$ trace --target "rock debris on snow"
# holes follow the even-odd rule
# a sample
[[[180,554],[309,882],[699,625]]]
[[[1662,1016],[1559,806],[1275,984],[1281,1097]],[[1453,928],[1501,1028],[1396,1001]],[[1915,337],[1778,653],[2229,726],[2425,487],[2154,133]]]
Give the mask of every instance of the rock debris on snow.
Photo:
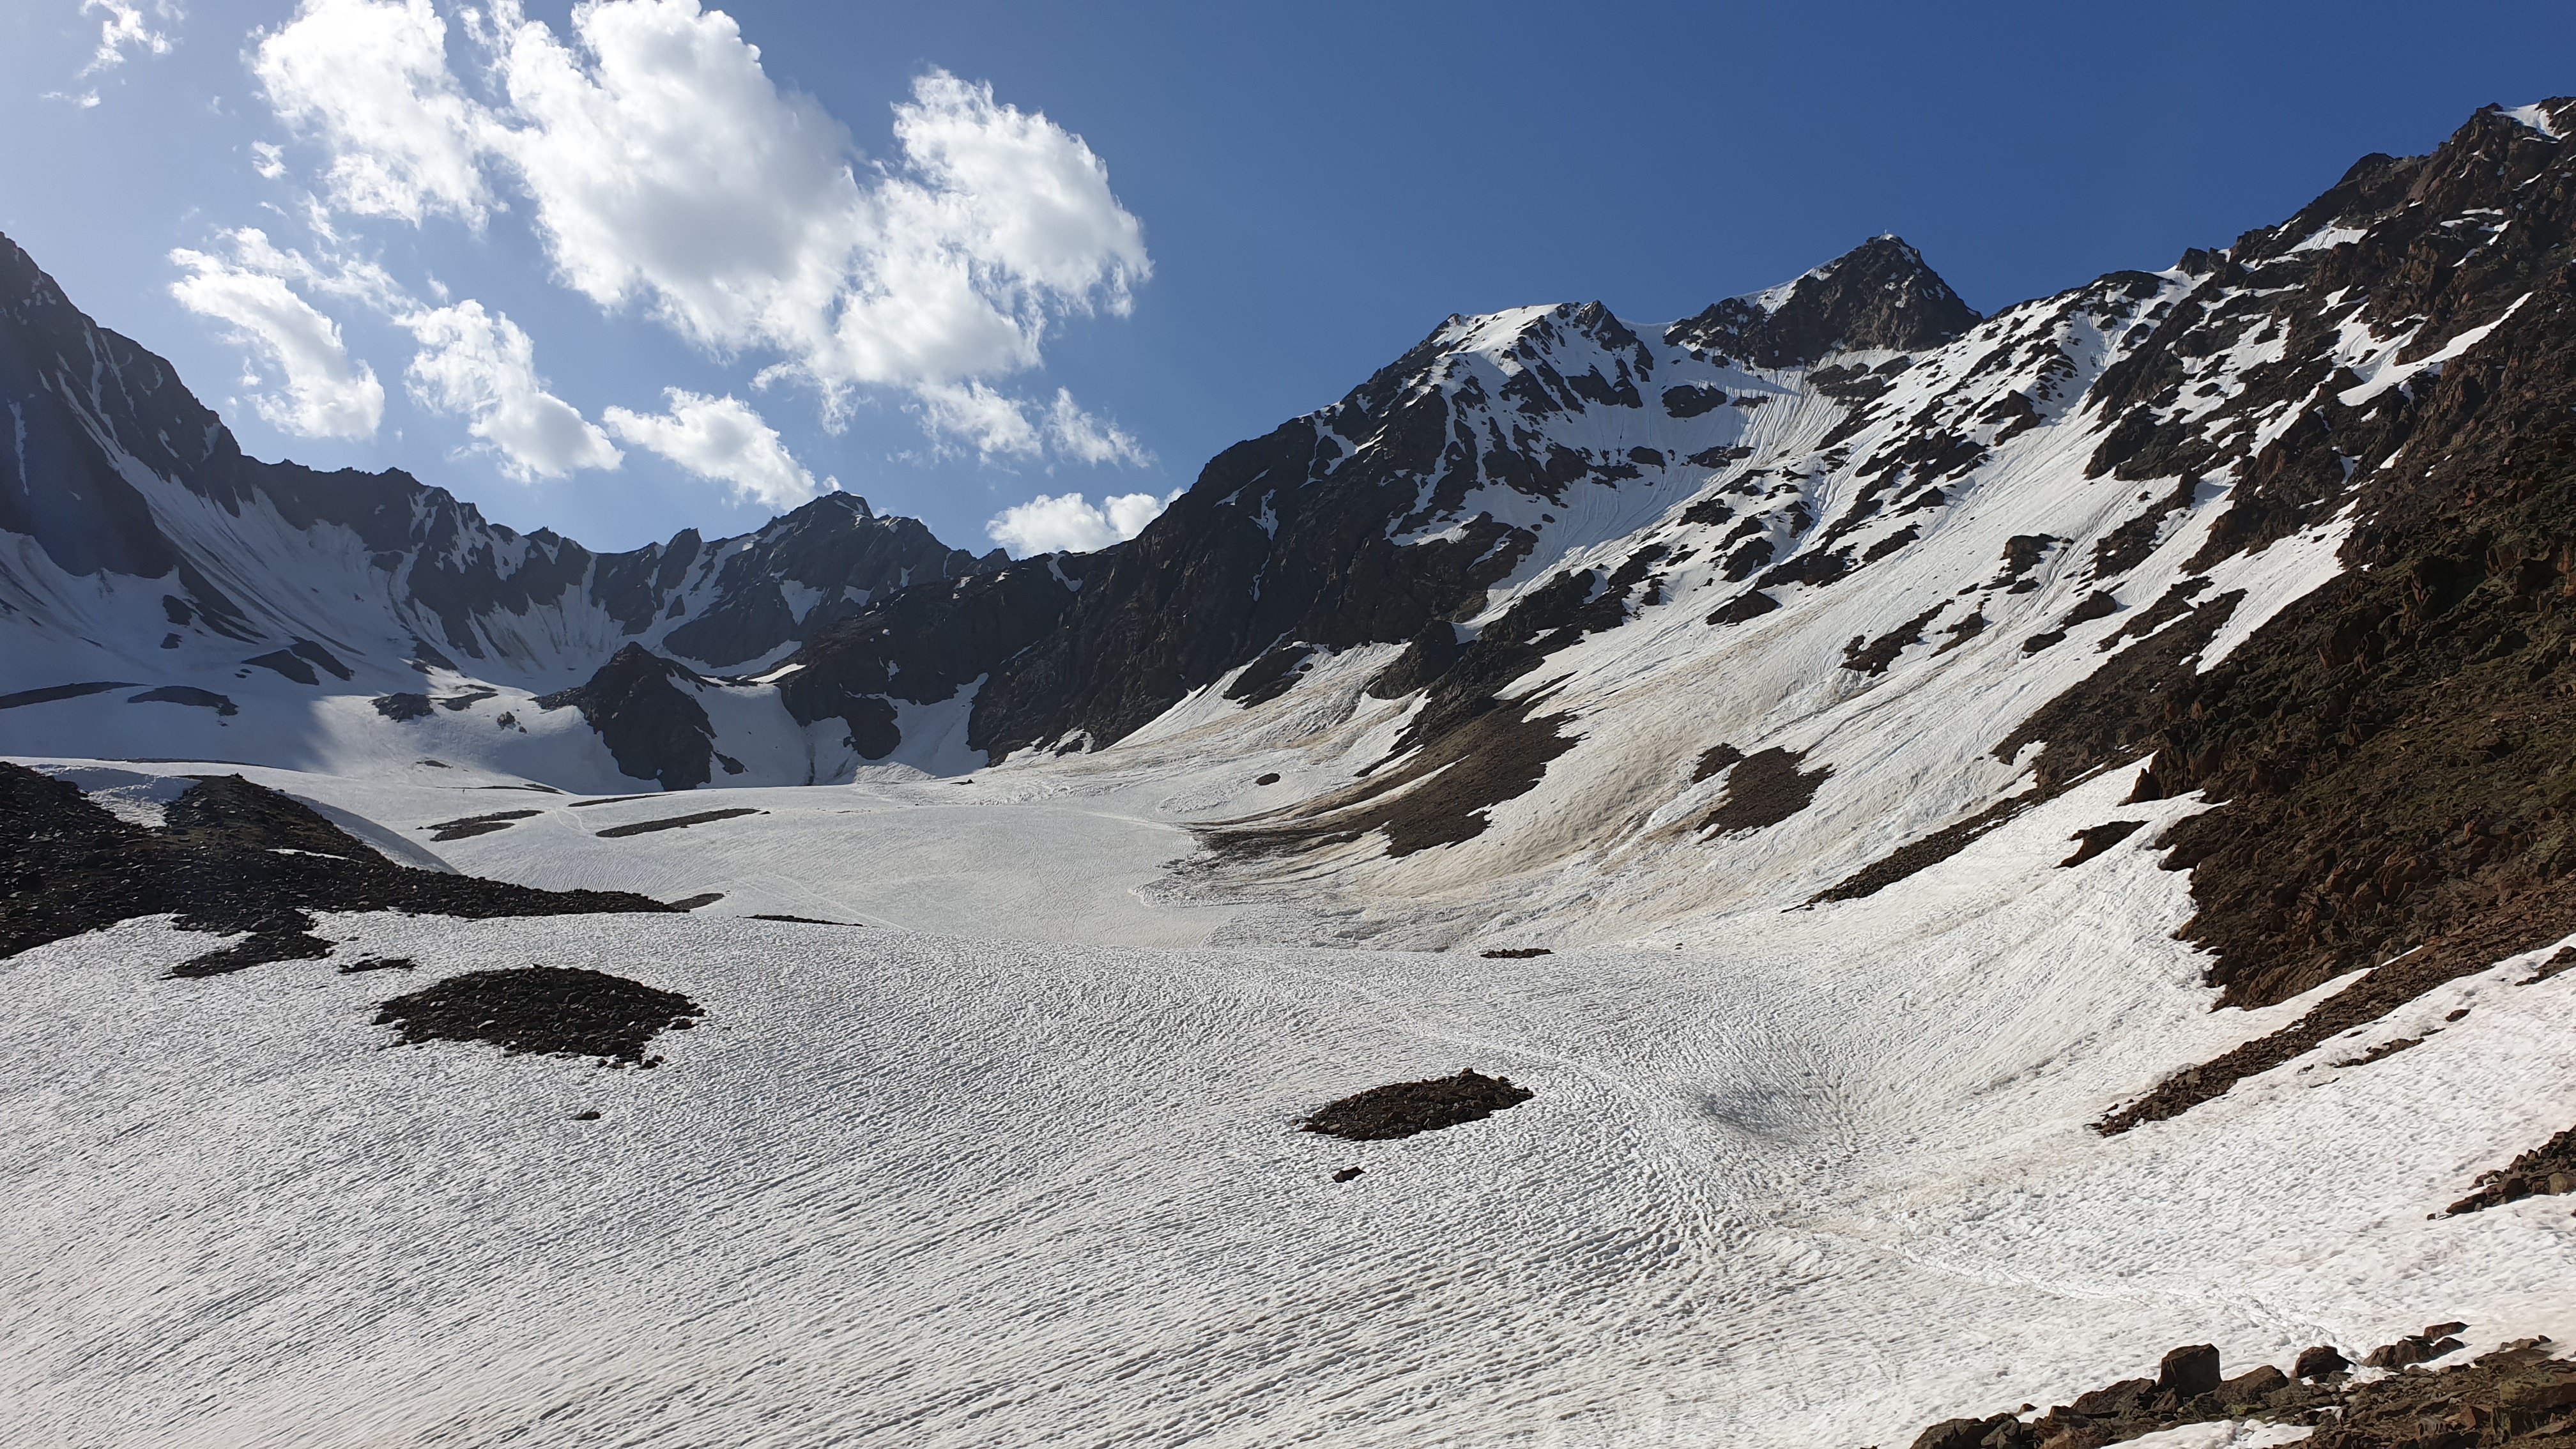
[[[1303,1130],[1356,1141],[1391,1140],[1479,1121],[1533,1098],[1533,1090],[1514,1086],[1507,1078],[1485,1076],[1469,1067],[1452,1076],[1377,1087],[1336,1100],[1311,1114],[1302,1123]]]

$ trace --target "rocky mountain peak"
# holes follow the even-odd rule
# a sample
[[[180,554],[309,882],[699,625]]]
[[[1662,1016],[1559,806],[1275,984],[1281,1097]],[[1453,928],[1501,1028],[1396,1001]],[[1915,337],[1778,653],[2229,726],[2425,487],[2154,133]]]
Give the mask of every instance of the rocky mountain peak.
[[[2484,106],[2432,153],[2404,158],[2374,152],[2358,160],[2334,186],[2281,226],[2249,232],[2235,249],[2248,258],[2288,255],[2302,245],[2327,246],[2318,233],[2333,226],[2362,232],[2412,207],[2428,219],[2452,220],[2482,214],[2508,216],[2549,195],[2528,189],[2537,176],[2564,170],[2567,138],[2576,135],[2576,98],[2561,97],[2511,109],[2495,105]]]
[[[2491,114],[2524,126],[2551,140],[2564,140],[2576,132],[2576,97],[2552,97],[2526,106],[2509,108],[2494,103],[2482,108],[2476,115],[2483,117]]]
[[[864,497],[854,493],[834,491],[823,495],[804,507],[805,509],[836,510],[849,514],[856,520],[873,519],[876,515]]]
[[[1764,368],[1804,367],[1837,350],[1922,350],[1953,340],[1982,319],[1928,265],[1917,250],[1893,234],[1881,235],[1788,283],[1752,295],[1726,299],[1666,330],[1665,342]]]

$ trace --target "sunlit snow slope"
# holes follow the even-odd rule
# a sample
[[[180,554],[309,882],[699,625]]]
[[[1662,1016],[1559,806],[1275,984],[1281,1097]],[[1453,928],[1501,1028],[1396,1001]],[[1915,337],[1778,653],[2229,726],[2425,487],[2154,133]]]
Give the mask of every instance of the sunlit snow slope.
[[[1602,1445],[1891,1443],[1945,1414],[2064,1400],[2185,1341],[2214,1341],[2241,1367],[2322,1341],[2366,1348],[2433,1318],[2469,1319],[2477,1341],[2568,1329],[2571,1223],[2559,1198],[2427,1222],[2470,1173],[2545,1135],[2576,1083],[2576,973],[2524,987],[2538,953],[2488,971],[2188,1117],[2104,1141],[2083,1123],[2156,1075],[2300,1008],[2214,1015],[2172,928],[2189,909],[2178,880],[2137,847],[2056,872],[2065,833],[2113,808],[2112,781],[2077,788],[1933,871],[1914,900],[1722,918],[1691,936],[1510,961],[1453,953],[1047,944],[1005,887],[1099,901],[1098,873],[1155,851],[1114,845],[1044,798],[991,802],[1001,831],[885,817],[955,811],[921,787],[748,793],[774,813],[619,840],[592,831],[660,808],[307,780],[417,842],[419,818],[469,802],[541,811],[513,829],[438,849],[519,874],[744,891],[688,915],[468,923],[381,915],[325,919],[338,954],[200,982],[158,979],[205,940],[142,921],[1,963],[0,1108],[12,1126],[0,1229],[0,1434],[13,1444],[681,1443]],[[535,963],[595,967],[691,994],[707,1015],[646,1073],[448,1043],[389,1051],[373,1003],[456,970]],[[1397,1143],[1346,1144],[1293,1131],[1297,1117],[1346,1091],[1469,1065],[1539,1094],[1495,1119]],[[746,884],[731,861],[834,839],[792,812],[842,798],[869,811],[843,886]],[[990,864],[992,931],[948,919],[962,895],[943,839],[1047,843]],[[1099,937],[1137,930],[1154,906],[1094,904]],[[2352,1069],[2371,1041],[2432,1029],[2423,1047]],[[875,927],[749,920],[776,906]],[[419,969],[343,976],[333,966],[385,955]],[[92,774],[91,786],[147,802],[145,782]]]

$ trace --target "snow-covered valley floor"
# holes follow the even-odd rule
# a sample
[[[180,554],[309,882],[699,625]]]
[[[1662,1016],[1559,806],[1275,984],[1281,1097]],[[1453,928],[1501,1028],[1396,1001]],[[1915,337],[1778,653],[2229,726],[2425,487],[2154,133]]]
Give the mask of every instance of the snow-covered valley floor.
[[[2217,1342],[2232,1373],[2324,1341],[2363,1349],[2440,1319],[2466,1319],[2472,1345],[2576,1329],[2576,1224],[2563,1197],[2431,1220],[2475,1175],[2558,1131],[2576,1094],[2576,972],[2526,986],[2534,956],[2465,979],[2184,1116],[2104,1140],[2085,1124],[2157,1079],[2306,1009],[2213,1013],[2179,925],[2188,885],[2146,846],[2189,800],[2117,808],[2151,826],[2082,868],[2053,870],[2070,831],[2115,813],[2127,772],[2082,785],[1883,896],[1804,912],[1754,907],[1665,936],[1523,959],[1298,945],[1294,917],[1211,902],[1166,872],[1193,847],[1147,796],[984,778],[702,794],[593,806],[478,780],[382,782],[244,771],[410,843],[440,819],[533,808],[507,829],[421,848],[474,875],[724,898],[686,916],[324,917],[336,955],[192,981],[163,978],[209,940],[144,919],[0,960],[0,1441],[12,1445],[1899,1445],[1933,1419],[2050,1402],[2143,1371],[2175,1343]],[[704,1025],[655,1040],[666,1064],[639,1072],[444,1041],[396,1050],[375,1004],[463,969],[588,966],[693,996]],[[1470,1066],[1538,1094],[1490,1119],[1398,1141],[1354,1145],[1294,1130],[1300,1116],[1347,1092]],[[79,779],[139,811],[188,765],[97,765]],[[597,830],[714,805],[769,813],[614,839]],[[2348,1068],[2373,1042],[2430,1032],[2421,1047]],[[410,957],[415,972],[337,973],[363,956]]]

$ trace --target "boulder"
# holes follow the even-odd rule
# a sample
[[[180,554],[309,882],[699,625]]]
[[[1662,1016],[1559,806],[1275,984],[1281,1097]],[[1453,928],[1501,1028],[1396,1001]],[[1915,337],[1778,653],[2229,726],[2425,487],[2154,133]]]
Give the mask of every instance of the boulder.
[[[1973,1418],[1956,1418],[1938,1423],[1924,1430],[1913,1443],[1910,1449],[1976,1449],[1986,1432],[1985,1420]]]
[[[2220,1352],[2213,1344],[2180,1346],[2165,1355],[2161,1362],[2156,1386],[2186,1400],[2216,1389],[2220,1383]]]
[[[2292,1376],[2302,1381],[2348,1370],[2351,1362],[2332,1345],[2317,1345],[2302,1350],[2295,1361]]]
[[[2116,1417],[2140,1407],[2157,1388],[2157,1381],[2141,1378],[2123,1381],[2079,1395],[2070,1407],[2074,1413],[2093,1418]]]
[[[2291,1384],[2291,1378],[2270,1365],[2262,1365],[2244,1374],[2225,1380],[2218,1385],[2217,1391],[2222,1403],[2231,1406],[2253,1406],[2263,1404],[2269,1396]]]
[[[1914,1442],[1912,1449],[2035,1449],[2036,1440],[2014,1414],[2002,1414],[1985,1419],[1963,1418],[1944,1421],[1924,1431]]]

